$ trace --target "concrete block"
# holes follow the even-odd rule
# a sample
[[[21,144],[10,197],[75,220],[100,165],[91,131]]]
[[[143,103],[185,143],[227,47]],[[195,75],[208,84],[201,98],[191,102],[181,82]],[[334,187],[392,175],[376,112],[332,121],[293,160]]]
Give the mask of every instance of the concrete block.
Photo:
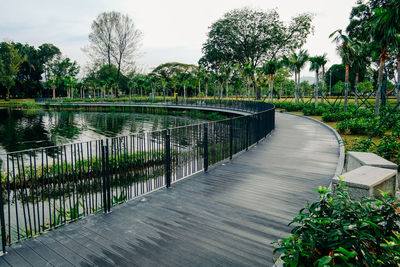
[[[373,153],[369,152],[353,152],[349,151],[351,152],[347,152],[346,165],[346,170],[347,172],[355,169],[362,166],[370,166],[382,168],[398,170],[398,166],[394,163],[387,160]]]
[[[349,151],[351,152],[347,152],[346,163],[346,167],[345,171],[347,172],[355,169],[362,166],[370,166],[389,169],[398,170],[398,165],[383,158],[373,153],[369,152],[353,152]],[[399,186],[400,182],[400,178],[397,174],[397,183]]]
[[[386,192],[390,192],[393,197],[396,193],[397,183],[397,170],[381,168],[369,166],[363,166],[345,173],[341,175],[343,181],[345,182],[349,189],[349,193],[353,198],[358,199],[363,197],[380,196],[380,190]],[[333,181],[334,186],[340,183],[340,179],[336,177]]]

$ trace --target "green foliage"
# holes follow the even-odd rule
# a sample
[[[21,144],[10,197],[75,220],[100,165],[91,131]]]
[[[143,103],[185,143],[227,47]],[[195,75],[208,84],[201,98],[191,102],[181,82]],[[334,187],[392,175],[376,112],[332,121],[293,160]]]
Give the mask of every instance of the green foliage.
[[[327,112],[322,114],[322,120],[325,122],[336,122],[345,120],[351,118],[352,114],[349,112]]]
[[[387,129],[383,126],[378,128],[378,127],[380,123],[379,119],[373,118],[366,118],[360,117],[362,118],[353,118],[347,119],[337,124],[337,128],[339,132],[345,134],[361,135],[365,135],[372,134],[376,129],[376,135],[380,136],[384,134],[385,133]]]
[[[389,160],[394,162],[399,165],[400,163],[400,143],[395,137],[390,135],[385,135],[387,136],[382,137],[379,143],[376,147],[377,154]]]
[[[314,115],[320,116],[324,114],[327,110],[326,106],[323,106],[321,105],[316,108],[314,105],[305,105],[303,109],[302,110],[303,114],[307,116]]]
[[[333,193],[325,188],[320,187],[318,191],[319,195],[319,201],[307,204],[291,222],[295,227],[291,230],[291,237],[277,241],[274,253],[283,253],[282,259],[285,266],[399,266],[400,258],[400,218],[397,199],[383,193],[381,197],[365,198],[360,201],[353,200],[349,195],[345,184],[341,183]]]
[[[287,26],[279,19],[279,15],[276,10],[266,11],[247,8],[231,10],[220,19],[211,25],[207,41],[203,45],[202,49],[204,56],[200,59],[199,64],[212,69],[217,69],[220,64],[230,62],[239,63],[242,67],[250,61],[253,67],[260,65],[263,60],[273,60],[302,46],[312,29],[311,22],[313,17],[308,14],[301,14],[293,18]],[[240,40],[248,40],[246,43]]]

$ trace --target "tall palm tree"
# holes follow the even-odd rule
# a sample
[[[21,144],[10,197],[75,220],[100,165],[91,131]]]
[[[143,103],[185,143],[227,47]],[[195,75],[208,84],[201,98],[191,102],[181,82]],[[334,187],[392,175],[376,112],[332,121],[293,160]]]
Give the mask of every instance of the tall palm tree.
[[[300,49],[298,53],[292,53],[288,58],[286,57],[283,58],[283,64],[287,66],[289,69],[295,73],[295,103],[297,104],[299,101],[299,95],[300,75],[301,71],[305,64],[308,60],[309,56],[307,50],[304,50]]]
[[[264,74],[267,75],[268,79],[269,87],[269,94],[270,102],[273,103],[273,94],[274,86],[273,88],[274,82],[274,77],[276,73],[281,66],[280,62],[274,61],[269,61],[265,63],[262,68]]]
[[[342,60],[345,65],[345,93],[344,106],[344,110],[347,110],[348,102],[348,98],[349,76],[349,71],[350,67],[353,63],[354,55],[354,48],[352,40],[346,35],[341,32],[343,31],[339,29],[334,32],[330,35],[330,38],[334,37],[334,42],[336,42],[338,46],[337,49],[339,53],[342,58]]]
[[[310,57],[309,60],[311,64],[310,69],[311,71],[315,71],[316,75],[316,80],[314,96],[315,94],[315,107],[318,107],[319,88],[319,71],[322,66],[325,65],[327,60],[326,61],[325,55],[321,56]]]
[[[321,57],[322,76],[322,80],[321,97],[321,101],[322,105],[324,103],[325,91],[325,66],[328,61],[326,52],[321,56],[322,58]]]
[[[196,77],[197,75],[198,83],[198,95],[201,96],[201,81],[205,79],[205,72],[204,67],[200,66],[197,70]]]
[[[229,87],[229,83],[233,69],[233,64],[230,62],[226,63],[228,64],[222,64],[220,67],[220,71],[222,76],[225,81],[226,97],[228,97]]]
[[[248,96],[248,100],[250,100],[250,84],[251,78],[254,74],[254,69],[251,63],[249,62],[246,64],[245,65],[243,69],[243,72],[246,78],[246,85]]]
[[[191,79],[191,74],[190,74],[186,72],[181,72],[178,76],[179,81],[180,81],[183,86],[184,92],[184,100],[186,103],[187,94],[186,90],[186,86],[189,81],[190,77]]]
[[[396,0],[389,0],[386,6],[384,7],[377,8],[373,10],[373,15],[369,21],[368,26],[369,24],[372,39],[379,44],[380,49],[379,56],[378,88],[376,93],[375,116],[379,116],[379,106],[380,102],[384,68],[386,60],[388,56],[388,51],[389,47],[400,47],[400,40],[399,36],[400,32],[400,1]]]
[[[353,66],[355,70],[355,83],[354,87],[355,97],[355,105],[358,106],[358,94],[359,80],[360,72],[364,69],[369,65],[370,65],[370,56],[371,51],[370,47],[367,43],[359,41],[355,41],[353,48],[354,48],[354,53]]]

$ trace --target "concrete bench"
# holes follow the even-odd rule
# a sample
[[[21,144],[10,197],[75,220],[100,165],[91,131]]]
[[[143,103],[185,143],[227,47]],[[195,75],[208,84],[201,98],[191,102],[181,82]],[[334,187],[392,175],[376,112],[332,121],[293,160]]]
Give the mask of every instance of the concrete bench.
[[[370,166],[389,169],[397,170],[398,166],[392,162],[389,161],[373,153],[367,152],[347,152],[346,165],[346,171],[350,171],[362,166]]]
[[[363,166],[345,173],[341,175],[342,179],[348,187],[350,196],[356,199],[361,199],[362,197],[381,196],[380,190],[385,192],[389,192],[393,196],[395,195],[397,186],[397,170],[381,168],[369,166]],[[341,182],[339,178],[334,178],[333,182],[334,188]]]

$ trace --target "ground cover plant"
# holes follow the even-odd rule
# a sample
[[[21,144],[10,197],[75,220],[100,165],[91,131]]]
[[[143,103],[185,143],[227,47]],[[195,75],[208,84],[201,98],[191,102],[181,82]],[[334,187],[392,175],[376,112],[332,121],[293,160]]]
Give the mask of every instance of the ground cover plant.
[[[381,197],[365,198],[360,201],[353,200],[349,195],[346,185],[343,183],[338,186],[334,193],[327,189],[320,187],[316,190],[319,194],[319,201],[307,204],[291,222],[295,226],[291,232],[291,236],[276,242],[275,254],[283,253],[281,259],[285,266],[400,266],[400,212],[398,206],[399,200],[383,192]]]

